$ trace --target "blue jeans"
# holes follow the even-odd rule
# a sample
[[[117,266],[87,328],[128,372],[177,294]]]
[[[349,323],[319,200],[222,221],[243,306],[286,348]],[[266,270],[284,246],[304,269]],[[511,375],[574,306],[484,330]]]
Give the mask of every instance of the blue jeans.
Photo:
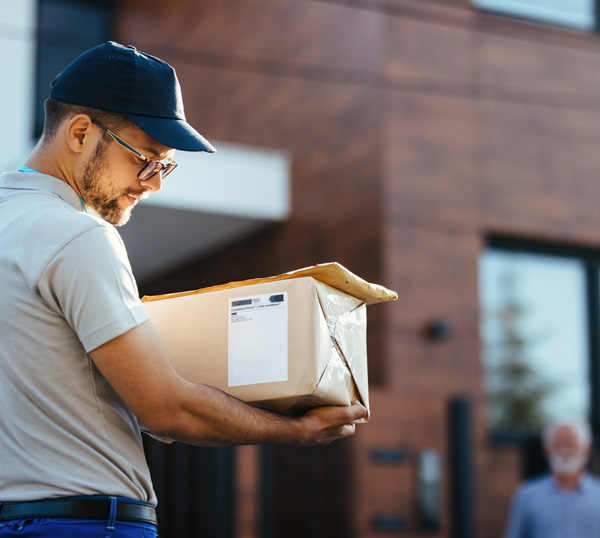
[[[109,530],[106,523],[95,520],[67,519],[59,518],[36,518],[34,519],[25,519],[0,522],[0,538],[7,538],[140,538],[158,538],[156,527],[150,524],[126,522],[116,522],[113,528]]]
[[[90,520],[70,518],[31,518],[0,521],[0,538],[158,538],[156,527],[151,524],[126,521],[116,521],[110,517],[106,520]],[[94,498],[103,498],[98,495]]]

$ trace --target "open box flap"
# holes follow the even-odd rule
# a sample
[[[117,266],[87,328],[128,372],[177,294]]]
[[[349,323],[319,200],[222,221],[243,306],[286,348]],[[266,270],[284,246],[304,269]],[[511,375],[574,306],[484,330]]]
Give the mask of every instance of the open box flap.
[[[301,269],[270,277],[246,280],[185,292],[153,296],[144,296],[141,302],[147,302],[226,289],[281,280],[305,277],[311,277],[334,288],[364,301],[367,305],[394,300],[398,298],[397,293],[380,285],[370,283],[355,275],[337,262],[319,264]]]

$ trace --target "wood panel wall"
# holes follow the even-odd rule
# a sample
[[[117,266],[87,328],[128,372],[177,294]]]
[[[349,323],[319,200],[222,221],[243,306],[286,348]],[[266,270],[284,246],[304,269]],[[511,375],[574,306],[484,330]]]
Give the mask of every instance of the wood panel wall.
[[[289,221],[144,287],[143,293],[158,293],[277,273],[320,262],[337,260],[363,277],[398,290],[400,301],[370,309],[369,348],[373,386],[373,419],[353,439],[355,482],[353,520],[357,538],[380,536],[371,523],[376,515],[400,515],[409,523],[404,536],[419,536],[415,458],[422,449],[436,449],[447,463],[447,401],[455,395],[467,395],[473,403],[476,535],[500,538],[511,493],[520,480],[516,450],[492,445],[487,440],[479,338],[478,260],[489,233],[600,247],[600,180],[600,38],[496,17],[475,11],[467,0],[179,0],[163,1],[122,0],[119,9],[117,38],[168,60],[178,70],[189,119],[207,138],[289,150],[293,156],[293,214]],[[404,448],[409,456],[405,465],[390,467],[373,462],[369,454],[378,448]],[[449,339],[434,343],[423,335],[429,322],[439,319],[447,321],[453,331]],[[444,468],[443,524],[436,536],[449,537],[448,468]]]

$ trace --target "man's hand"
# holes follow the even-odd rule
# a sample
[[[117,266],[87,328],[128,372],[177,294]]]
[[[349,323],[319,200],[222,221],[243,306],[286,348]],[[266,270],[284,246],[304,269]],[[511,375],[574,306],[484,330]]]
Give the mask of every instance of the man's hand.
[[[337,440],[353,435],[355,432],[355,426],[354,421],[366,417],[366,408],[357,401],[353,401],[351,405],[346,407],[338,406],[326,406],[313,408],[306,412],[300,419],[305,424],[307,439],[298,443],[304,445],[325,445]]]

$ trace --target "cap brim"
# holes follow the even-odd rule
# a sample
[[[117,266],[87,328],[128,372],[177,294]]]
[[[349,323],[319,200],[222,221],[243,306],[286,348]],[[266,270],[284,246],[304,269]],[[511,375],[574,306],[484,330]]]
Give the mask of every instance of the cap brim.
[[[146,133],[160,143],[170,148],[186,151],[202,151],[211,153],[215,153],[216,149],[200,134],[184,120],[154,117],[129,114],[124,114]]]

